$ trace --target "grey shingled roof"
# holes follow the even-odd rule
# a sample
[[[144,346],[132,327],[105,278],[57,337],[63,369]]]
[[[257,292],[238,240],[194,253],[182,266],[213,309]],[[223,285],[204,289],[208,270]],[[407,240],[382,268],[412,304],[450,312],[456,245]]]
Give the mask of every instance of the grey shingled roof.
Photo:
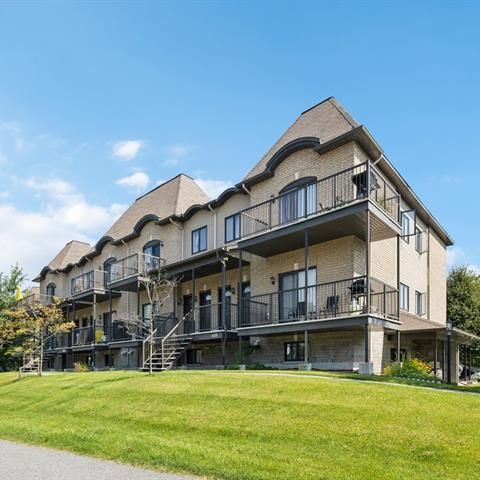
[[[320,143],[324,143],[337,137],[359,126],[359,125],[343,108],[334,97],[330,97],[320,103],[302,113],[261,159],[248,174],[244,177],[244,181],[254,177],[264,171],[270,158],[279,150],[288,143],[302,137],[315,137],[319,139]]]
[[[81,257],[91,250],[92,247],[87,243],[74,240],[72,240],[64,246],[60,252],[48,263],[48,267],[52,270],[62,269],[66,267],[67,265],[76,263]]]
[[[106,237],[110,237],[114,240],[118,240],[132,233],[136,224],[147,215],[154,215],[160,219],[168,217],[172,215],[181,215],[191,206],[197,204],[203,204],[209,201],[209,199],[205,192],[196,184],[192,178],[184,174],[180,174],[140,197],[126,210],[104,235]]]

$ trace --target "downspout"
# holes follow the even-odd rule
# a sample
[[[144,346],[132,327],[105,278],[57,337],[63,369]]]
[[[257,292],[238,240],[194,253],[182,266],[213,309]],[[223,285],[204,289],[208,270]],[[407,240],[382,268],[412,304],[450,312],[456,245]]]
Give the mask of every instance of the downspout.
[[[131,292],[127,292],[127,308],[128,316],[130,316],[130,298]],[[126,250],[127,251],[126,256],[129,257],[130,253],[129,245],[122,239],[121,238],[121,243],[125,246]]]
[[[184,230],[183,226],[182,226],[176,222],[171,218],[170,217],[170,222],[181,230],[181,260],[184,260]]]
[[[249,190],[248,189],[245,185],[246,184],[242,183],[241,186],[243,190],[244,190],[247,195],[251,195],[251,191]]]
[[[212,208],[211,204],[208,204],[208,207],[211,212],[212,212],[214,217],[213,222],[213,229],[214,233],[213,240],[213,249],[215,250],[217,247],[217,214],[216,210]]]

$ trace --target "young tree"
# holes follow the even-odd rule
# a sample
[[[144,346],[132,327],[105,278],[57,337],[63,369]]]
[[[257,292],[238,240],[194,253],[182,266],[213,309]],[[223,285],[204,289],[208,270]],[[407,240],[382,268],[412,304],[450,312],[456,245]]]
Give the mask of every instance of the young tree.
[[[13,307],[14,307],[16,302],[15,295],[17,289],[25,279],[25,275],[22,269],[17,265],[11,267],[11,269],[9,274],[0,273],[0,371],[12,370],[17,365],[11,354],[12,344],[14,340],[6,341],[7,335],[2,335],[2,331],[8,328],[6,312]]]
[[[452,321],[454,326],[480,336],[480,275],[477,274],[466,265],[454,267],[449,273],[447,283],[447,312],[448,318]],[[472,352],[476,364],[480,359],[480,348],[478,344]]]
[[[23,353],[30,361],[31,365],[37,369],[40,376],[42,371],[44,356],[44,345],[47,338],[52,335],[70,330],[74,327],[74,323],[66,321],[61,308],[59,299],[53,298],[50,303],[45,305],[38,301],[30,305],[19,305],[5,312],[6,320],[0,328],[0,340],[11,344],[12,353]]]

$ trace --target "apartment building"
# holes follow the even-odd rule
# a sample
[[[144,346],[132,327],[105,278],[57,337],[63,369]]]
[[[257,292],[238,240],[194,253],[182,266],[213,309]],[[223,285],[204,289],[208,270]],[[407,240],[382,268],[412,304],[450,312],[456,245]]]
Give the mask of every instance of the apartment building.
[[[47,368],[70,370],[75,362],[84,362],[96,369],[220,368],[234,364],[306,369],[341,370],[380,373],[387,363],[413,357],[423,358],[445,379],[449,369],[453,380],[458,379],[458,365],[473,337],[448,325],[446,317],[446,250],[453,241],[386,157],[379,145],[364,126],[356,122],[334,98],[329,98],[302,113],[271,148],[237,185],[211,201],[190,177],[180,174],[137,199],[94,246],[76,241],[69,242],[38,276],[41,302],[60,296],[65,316],[76,324],[74,331],[49,338]],[[148,294],[148,277],[153,270],[177,281],[162,307],[153,306]]]

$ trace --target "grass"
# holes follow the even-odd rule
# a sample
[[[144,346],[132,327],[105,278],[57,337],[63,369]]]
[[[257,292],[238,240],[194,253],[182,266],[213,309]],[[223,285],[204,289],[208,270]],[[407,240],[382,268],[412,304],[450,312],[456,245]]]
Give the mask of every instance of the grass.
[[[430,479],[475,479],[480,449],[480,397],[433,390],[394,387],[380,383],[342,382],[302,375],[282,376],[252,374],[248,372],[177,372],[152,375],[135,372],[120,372],[55,374],[16,380],[16,374],[0,374],[0,438],[53,447],[159,470],[172,470],[223,479],[397,479],[401,478]]]

